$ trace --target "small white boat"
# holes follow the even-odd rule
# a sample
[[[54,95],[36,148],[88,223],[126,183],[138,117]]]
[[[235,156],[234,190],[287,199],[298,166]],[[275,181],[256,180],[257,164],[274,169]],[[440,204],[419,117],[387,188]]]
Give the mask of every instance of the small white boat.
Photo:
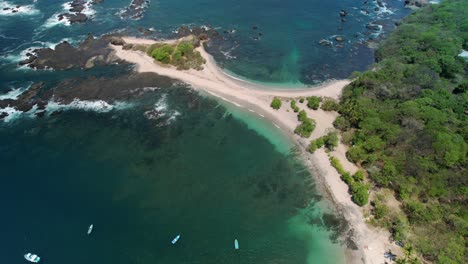
[[[91,224],[88,228],[87,235],[90,235],[92,233],[93,229],[93,224]]]
[[[238,250],[239,248],[239,243],[237,239],[235,239],[234,244],[235,249]]]
[[[180,234],[178,235],[172,240],[172,244],[176,244],[177,242],[180,238]]]
[[[24,258],[28,261],[34,263],[38,263],[40,261],[40,257],[35,254],[29,253],[28,253],[24,255]]]

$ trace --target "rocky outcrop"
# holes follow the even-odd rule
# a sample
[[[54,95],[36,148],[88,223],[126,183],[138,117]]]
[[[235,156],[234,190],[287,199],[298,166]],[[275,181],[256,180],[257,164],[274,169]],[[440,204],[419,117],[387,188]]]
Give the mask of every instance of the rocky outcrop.
[[[149,5],[149,0],[132,0],[129,6],[125,8],[121,14],[122,19],[123,18],[129,18],[134,20],[138,20],[142,18],[146,10]]]
[[[194,27],[190,28],[187,26],[181,26],[177,31],[176,29],[175,34],[171,37],[174,38],[181,38],[186,37],[191,35],[195,35],[199,40],[208,40],[206,39],[214,40],[218,40],[223,39],[223,36],[217,31],[211,28],[205,27]]]
[[[69,11],[58,15],[58,20],[61,21],[65,19],[69,21],[71,24],[78,23],[82,23],[86,22],[89,18],[83,11],[84,11],[92,5],[101,3],[104,0],[93,0],[89,1],[83,0],[73,0],[70,4],[69,3],[70,7],[67,11]]]
[[[418,8],[426,6],[429,4],[429,0],[405,0],[404,3],[405,7],[414,8]]]
[[[47,48],[36,49],[26,55],[29,57],[18,64],[23,65],[27,65],[32,68],[39,69],[44,69],[49,68],[58,70],[62,70],[76,68],[83,68],[87,69],[93,67],[97,64],[107,64],[112,62],[115,60],[112,49],[107,46],[111,42],[125,44],[122,39],[117,37],[107,36],[97,39],[90,35],[89,35],[77,48],[65,41],[55,46],[55,49]]]

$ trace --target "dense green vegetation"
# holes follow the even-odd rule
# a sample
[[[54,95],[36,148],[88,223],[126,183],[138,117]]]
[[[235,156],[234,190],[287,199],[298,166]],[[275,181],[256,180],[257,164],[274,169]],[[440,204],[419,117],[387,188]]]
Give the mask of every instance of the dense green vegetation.
[[[333,99],[329,98],[324,98],[321,103],[320,108],[325,111],[338,111],[339,107],[339,103]]]
[[[330,163],[337,171],[341,176],[342,180],[349,186],[349,190],[352,196],[353,202],[360,206],[363,206],[367,204],[369,199],[369,185],[364,182],[364,172],[358,171],[353,175],[352,175],[344,169],[338,158],[330,156]]]
[[[376,187],[385,187],[394,190],[405,214],[385,216],[386,206],[376,198],[373,209],[375,219],[378,224],[389,228],[395,239],[409,245],[425,260],[437,263],[468,263],[465,250],[468,233],[468,209],[467,205],[468,181],[467,165],[468,111],[468,63],[458,55],[462,48],[468,49],[468,0],[451,0],[419,10],[408,16],[380,47],[377,52],[378,61],[373,70],[356,75],[356,79],[343,92],[339,109],[342,116],[335,121],[335,126],[345,132],[351,147],[347,157],[365,168]],[[412,256],[408,256],[402,263],[414,263]]]
[[[328,150],[332,151],[333,150],[338,146],[339,140],[337,131],[330,131],[326,135],[311,141],[309,145],[308,150],[309,152],[314,153],[315,151],[323,146],[325,146]]]
[[[298,120],[302,123],[296,127],[294,131],[294,133],[298,134],[300,136],[305,138],[309,138],[316,126],[316,124],[315,120],[308,117],[306,112],[302,109],[298,114]]]
[[[281,100],[280,99],[275,97],[275,99],[274,97],[270,105],[273,109],[277,110],[281,108],[282,104]]]
[[[296,104],[296,102],[293,98],[290,103],[290,105],[294,112],[299,112],[300,109],[299,108]]]
[[[157,43],[150,46],[146,49],[147,54],[154,58],[157,61],[164,64],[169,64],[175,66],[180,70],[187,70],[193,68],[193,69],[202,70],[202,65],[206,62],[199,52],[194,50],[195,46],[199,44],[195,40],[189,41],[191,40],[182,41],[176,44],[169,44]]]
[[[311,96],[307,98],[307,106],[312,109],[315,110],[317,110],[319,107],[321,99],[321,97],[313,96]]]

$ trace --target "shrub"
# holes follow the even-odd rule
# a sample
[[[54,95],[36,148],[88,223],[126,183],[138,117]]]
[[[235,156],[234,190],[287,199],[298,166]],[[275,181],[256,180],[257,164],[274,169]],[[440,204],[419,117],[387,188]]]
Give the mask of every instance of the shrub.
[[[319,138],[315,140],[312,140],[309,145],[308,150],[310,153],[314,153],[317,149],[321,148],[325,143],[322,137]]]
[[[156,60],[165,64],[170,63],[172,52],[173,54],[174,49],[173,47],[167,44],[164,45],[158,48],[156,48],[152,51],[151,56]]]
[[[364,179],[365,175],[364,171],[360,170],[359,170],[353,175],[353,179],[358,182],[362,182]]]
[[[320,104],[321,98],[316,96],[312,96],[307,98],[308,101],[307,106],[312,109],[316,110],[318,109]]]
[[[320,108],[325,111],[337,111],[339,107],[339,106],[338,102],[333,99],[329,98],[325,98],[322,102]]]
[[[378,199],[377,198],[374,202],[374,206],[372,211],[375,218],[376,219],[380,219],[384,217],[388,214],[388,207]]]
[[[330,156],[330,161],[332,166],[336,169],[339,174],[342,175],[346,173],[346,172],[340,162],[337,158],[332,156],[331,158]]]
[[[358,182],[353,182],[355,183],[351,184],[352,196],[353,201],[357,204],[361,206],[365,205],[368,203],[369,193],[369,188],[365,184]]]
[[[346,130],[350,128],[350,124],[348,120],[342,116],[338,116],[333,123],[334,127],[338,129],[343,131]]]
[[[314,120],[309,118],[305,119],[300,125],[298,125],[294,131],[295,133],[304,138],[309,138],[315,128],[316,124]]]
[[[333,150],[338,146],[339,139],[338,138],[338,133],[335,131],[331,131],[333,132],[329,132],[325,137],[324,135],[324,141],[325,145],[328,149],[332,151]]]
[[[308,119],[307,114],[304,110],[301,110],[298,114],[298,120],[302,122]]]
[[[290,104],[291,108],[295,111],[293,112],[299,112],[299,108],[296,104],[296,101],[293,99]]]
[[[301,97],[299,100],[300,103],[303,103],[304,102],[304,98]]]
[[[275,97],[272,101],[271,103],[271,107],[276,110],[280,109],[282,105],[282,103],[280,99]]]
[[[194,46],[190,43],[185,41],[180,43],[177,46],[176,51],[180,53],[182,57],[183,56],[187,56],[185,55],[192,53]]]

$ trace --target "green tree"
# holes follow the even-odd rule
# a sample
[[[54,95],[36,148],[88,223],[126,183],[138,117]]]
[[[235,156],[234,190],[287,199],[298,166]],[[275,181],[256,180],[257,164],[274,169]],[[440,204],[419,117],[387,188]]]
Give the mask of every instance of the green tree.
[[[316,110],[318,109],[320,104],[321,98],[316,96],[312,96],[307,98],[308,101],[307,106],[312,109]]]
[[[270,106],[274,109],[277,110],[281,108],[282,103],[280,99],[275,97],[272,101]]]

